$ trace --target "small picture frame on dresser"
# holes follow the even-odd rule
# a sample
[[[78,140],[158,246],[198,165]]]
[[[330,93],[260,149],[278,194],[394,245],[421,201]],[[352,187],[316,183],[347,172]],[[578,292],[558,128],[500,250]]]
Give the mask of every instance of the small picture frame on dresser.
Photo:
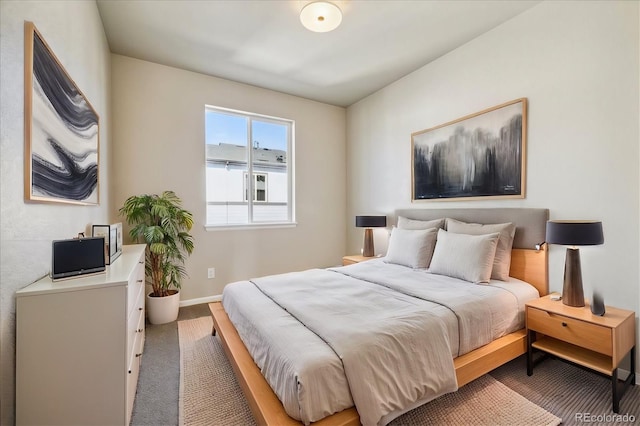
[[[123,245],[122,228],[122,224],[121,222],[110,225],[111,250],[110,258],[111,262],[115,261],[122,253]]]
[[[120,255],[122,252],[122,224],[120,223],[109,225],[92,225],[92,237],[103,237],[105,241],[105,263],[108,265],[112,264]]]

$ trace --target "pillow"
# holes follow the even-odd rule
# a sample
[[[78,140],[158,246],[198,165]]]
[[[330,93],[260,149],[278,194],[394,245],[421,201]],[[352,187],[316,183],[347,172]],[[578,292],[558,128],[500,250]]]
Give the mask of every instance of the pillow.
[[[421,230],[433,228],[444,228],[445,218],[433,220],[427,221],[410,219],[405,217],[399,216],[397,222],[397,227],[401,229],[416,230]]]
[[[500,234],[496,250],[491,277],[491,278],[504,281],[508,280],[509,276],[511,257],[511,252],[516,228],[513,223],[489,224],[466,223],[450,218],[446,218],[446,228],[448,232],[463,234],[478,235],[496,233]]]
[[[386,256],[383,260],[387,263],[392,263],[411,267],[412,268],[428,268],[431,260],[436,242],[437,231],[435,228],[423,230],[407,230],[393,227]]]
[[[476,283],[487,283],[490,279],[496,248],[500,233],[481,235],[457,234],[440,229],[437,235],[437,242],[430,265],[429,271],[436,274],[444,275]]]

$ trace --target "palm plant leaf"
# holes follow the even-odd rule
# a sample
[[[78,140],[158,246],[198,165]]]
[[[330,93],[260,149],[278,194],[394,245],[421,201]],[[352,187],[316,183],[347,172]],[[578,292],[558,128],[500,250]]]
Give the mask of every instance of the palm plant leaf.
[[[153,287],[154,295],[159,296],[167,295],[168,290],[173,287],[179,289],[183,278],[187,276],[184,261],[194,250],[194,239],[189,233],[194,223],[192,213],[182,208],[180,198],[172,191],[165,191],[160,195],[155,194],[151,195],[147,194],[132,196],[125,201],[119,212],[132,227],[129,233],[130,237],[135,241],[147,244],[145,269],[147,276]]]

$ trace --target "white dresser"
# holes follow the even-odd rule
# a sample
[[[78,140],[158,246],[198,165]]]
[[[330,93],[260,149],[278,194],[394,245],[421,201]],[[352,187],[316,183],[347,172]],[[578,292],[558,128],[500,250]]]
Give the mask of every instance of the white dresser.
[[[145,326],[144,304],[145,244],[124,246],[122,255],[103,274],[55,282],[46,277],[16,292],[16,425],[129,425],[136,391],[140,362],[144,344]]]

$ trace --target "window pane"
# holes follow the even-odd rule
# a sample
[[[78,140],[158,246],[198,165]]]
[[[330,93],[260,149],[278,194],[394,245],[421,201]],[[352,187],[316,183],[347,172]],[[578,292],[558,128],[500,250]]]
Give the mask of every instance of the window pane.
[[[247,171],[248,118],[241,116],[212,111],[207,109],[205,115],[206,160],[207,164],[206,176],[207,210],[207,224],[213,225],[236,224],[248,223],[248,203],[245,202],[243,176]]]
[[[252,114],[206,107],[205,114],[206,161],[207,165],[206,176],[207,225],[216,225],[279,222],[288,222],[294,218],[290,202],[292,184],[291,167],[288,163],[291,146],[292,122],[287,120],[258,116]]]
[[[289,126],[286,124],[256,118],[252,119],[253,160],[253,172],[256,177],[254,181],[255,189],[255,201],[260,203],[253,206],[253,218],[254,222],[273,221],[281,222],[289,220],[287,207],[288,199],[287,158]]]

